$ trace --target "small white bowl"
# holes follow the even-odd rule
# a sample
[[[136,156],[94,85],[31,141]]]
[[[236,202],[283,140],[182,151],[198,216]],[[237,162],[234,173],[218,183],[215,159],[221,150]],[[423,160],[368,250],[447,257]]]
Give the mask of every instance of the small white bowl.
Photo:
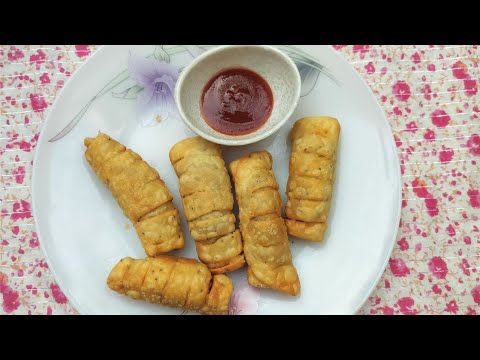
[[[215,48],[200,55],[182,71],[177,81],[175,92],[176,105],[183,120],[189,128],[203,138],[215,143],[234,146],[250,144],[263,139],[274,133],[289,119],[296,107],[300,97],[301,81],[299,72],[293,61],[286,55],[276,48],[263,45],[228,45]],[[240,67],[250,69],[262,76],[271,87],[273,98],[273,107],[271,115],[264,125],[252,133],[236,136],[223,134],[214,130],[206,123],[201,114],[200,107],[200,101],[203,88],[210,79],[222,69]]]

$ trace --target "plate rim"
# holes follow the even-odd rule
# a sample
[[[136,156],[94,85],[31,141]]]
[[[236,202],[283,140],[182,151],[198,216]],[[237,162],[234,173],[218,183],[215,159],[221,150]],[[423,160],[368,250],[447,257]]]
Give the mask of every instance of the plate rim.
[[[36,178],[40,172],[37,165],[40,152],[45,137],[47,136],[44,130],[58,104],[64,96],[64,91],[72,81],[82,74],[86,66],[107,49],[116,45],[101,45],[87,60],[80,65],[57,95],[52,105],[45,116],[45,120],[42,126],[35,151],[33,160],[31,186],[32,206],[32,212],[35,228],[39,241],[40,248],[52,274],[55,281],[73,306],[75,311],[81,315],[89,315],[90,313],[77,303],[77,299],[71,294],[58,275],[44,246],[44,238],[41,233],[37,215],[40,211],[37,204]],[[363,307],[382,277],[384,273],[394,248],[399,229],[399,224],[401,217],[402,192],[400,162],[396,149],[392,128],[388,121],[384,110],[370,87],[352,64],[351,64],[330,45],[314,45],[314,46],[327,49],[338,61],[353,69],[355,75],[367,89],[369,93],[380,112],[384,122],[391,136],[385,139],[385,145],[390,147],[394,155],[395,182],[397,183],[396,195],[397,203],[393,217],[395,227],[392,231],[389,249],[387,251],[381,267],[376,277],[362,299],[349,315],[355,315]]]
[[[41,147],[44,141],[43,139],[47,136],[44,130],[46,125],[51,120],[51,115],[63,97],[65,88],[71,83],[71,80],[79,76],[86,65],[92,61],[98,53],[103,52],[107,45],[102,45],[84,62],[76,70],[70,78],[68,82],[63,86],[46,115],[37,143],[33,160],[31,185],[32,207],[32,213],[40,248],[51,272],[55,281],[58,285],[69,301],[73,306],[76,312],[81,315],[89,315],[89,312],[85,311],[77,302],[77,300],[64,285],[53,266],[47,251],[45,249],[44,243],[39,224],[37,214],[41,211],[37,210],[36,192],[35,188],[37,173],[39,173],[38,165],[37,165]]]
[[[382,277],[386,269],[389,260],[393,251],[396,239],[398,235],[399,225],[401,219],[402,199],[402,190],[400,160],[396,148],[392,128],[387,118],[384,110],[371,88],[352,64],[351,64],[342,56],[329,45],[329,49],[339,61],[353,68],[356,77],[359,78],[363,85],[367,88],[375,103],[381,112],[383,120],[387,127],[390,133],[390,135],[386,141],[395,155],[394,158],[394,167],[396,175],[395,180],[397,182],[396,197],[398,201],[395,214],[394,213],[395,226],[390,243],[390,247],[384,260],[381,270],[374,281],[364,297],[360,302],[351,315],[357,314],[359,310],[363,307],[366,302],[375,289]]]

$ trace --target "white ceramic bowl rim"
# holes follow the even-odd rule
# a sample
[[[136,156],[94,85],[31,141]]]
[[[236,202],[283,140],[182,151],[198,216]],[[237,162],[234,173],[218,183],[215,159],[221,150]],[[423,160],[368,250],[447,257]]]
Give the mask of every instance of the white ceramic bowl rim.
[[[175,89],[175,100],[177,108],[184,123],[194,132],[200,136],[212,142],[224,145],[237,146],[251,144],[259,141],[273,134],[285,124],[291,116],[296,108],[300,99],[301,87],[301,80],[300,75],[296,66],[292,59],[280,50],[272,46],[264,45],[222,45],[207,51],[198,56],[186,67],[182,71],[177,81]],[[276,53],[287,62],[294,71],[296,80],[295,85],[295,99],[290,108],[281,120],[280,120],[267,131],[262,132],[263,126],[258,129],[254,132],[250,133],[248,138],[242,138],[238,136],[234,136],[230,139],[223,139],[212,136],[199,129],[189,120],[180,103],[180,90],[185,78],[192,68],[196,66],[206,58],[212,55],[234,47],[251,47],[262,48]]]

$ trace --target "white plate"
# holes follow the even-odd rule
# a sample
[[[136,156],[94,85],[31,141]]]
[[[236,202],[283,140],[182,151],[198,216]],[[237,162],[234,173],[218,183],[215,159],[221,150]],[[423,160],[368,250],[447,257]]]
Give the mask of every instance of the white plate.
[[[74,306],[83,314],[174,314],[182,311],[129,299],[106,288],[106,279],[110,270],[119,259],[125,256],[141,258],[145,255],[134,230],[109,192],[91,170],[84,158],[83,138],[97,134],[100,129],[138,153],[159,172],[173,194],[175,204],[181,209],[176,176],[168,158],[168,151],[174,143],[193,134],[179,119],[169,118],[152,127],[141,127],[136,120],[136,100],[117,97],[132,94],[125,89],[133,85],[127,71],[129,53],[146,56],[154,53],[156,57],[166,59],[181,69],[202,49],[194,46],[106,46],[97,51],[73,76],[58,97],[40,136],[34,163],[33,186],[33,209],[41,246],[58,283]],[[254,145],[224,149],[226,163],[253,150],[266,149],[273,155],[275,172],[284,203],[290,150],[287,135],[294,121],[304,116],[330,115],[338,118],[342,126],[337,167],[337,178],[326,240],[320,244],[290,238],[293,260],[301,280],[301,296],[293,298],[267,290],[250,289],[245,283],[245,269],[230,274],[236,286],[232,312],[268,314],[350,314],[356,312],[367,298],[382,274],[393,246],[399,222],[401,195],[399,164],[391,132],[383,112],[370,90],[351,66],[329,47],[317,46],[282,47],[299,65],[303,83],[303,96],[295,113],[282,129],[272,136]],[[182,224],[186,239],[186,249],[173,253],[180,256],[197,258],[184,218]],[[82,109],[86,110],[82,116],[75,117]],[[126,78],[114,88],[109,87]]]

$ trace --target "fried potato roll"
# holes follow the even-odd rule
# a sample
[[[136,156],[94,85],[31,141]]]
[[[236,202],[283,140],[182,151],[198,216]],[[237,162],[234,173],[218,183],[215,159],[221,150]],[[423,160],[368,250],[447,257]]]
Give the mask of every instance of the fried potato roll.
[[[208,314],[224,314],[228,313],[229,300],[233,290],[233,283],[226,275],[218,275],[212,276],[207,266],[193,259],[180,258],[166,255],[162,255],[154,258],[136,259],[128,257],[121,259],[109,274],[107,281],[109,288],[117,292],[138,300],[189,310],[197,311]]]
[[[335,179],[335,171],[337,147],[340,130],[340,126],[336,118],[328,117],[308,117],[299,120],[295,123],[292,132],[292,148],[289,166],[289,179],[287,185],[286,224],[289,234],[306,240],[315,241],[323,240],[327,225],[327,221],[331,203],[333,187]]]
[[[184,239],[180,224],[179,213],[172,202],[172,197],[166,186],[155,169],[151,167],[137,154],[102,132],[95,138],[85,138],[84,143],[87,148],[85,154],[86,159],[102,182],[107,186],[127,217],[131,220],[141,241],[147,256],[154,256],[184,247]]]
[[[284,221],[281,217],[281,200],[278,190],[278,185],[272,170],[272,157],[266,150],[252,153],[232,162],[230,168],[233,177],[239,210],[240,227],[244,243],[245,256],[248,266],[248,281],[250,285],[262,288],[272,288],[291,295],[297,295],[300,291],[300,283],[297,272],[293,264],[288,241],[288,236]]]
[[[200,137],[193,137],[182,140],[172,147],[169,154],[171,162],[179,179],[179,188],[182,199],[183,207],[191,234],[195,241],[198,255],[200,260],[205,263],[213,274],[219,274],[241,268],[245,264],[241,235],[235,226],[236,219],[233,213],[233,198],[230,180],[222,155],[221,147]]]

